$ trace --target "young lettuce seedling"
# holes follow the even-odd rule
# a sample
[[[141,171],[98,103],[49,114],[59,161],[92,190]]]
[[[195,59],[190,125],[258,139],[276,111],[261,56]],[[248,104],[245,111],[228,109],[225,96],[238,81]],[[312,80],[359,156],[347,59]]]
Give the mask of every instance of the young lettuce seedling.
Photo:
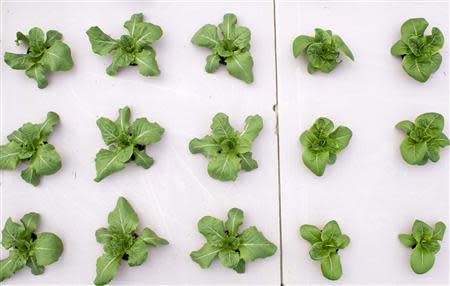
[[[437,113],[428,113],[424,113],[416,118],[415,123],[408,120],[401,121],[395,126],[406,133],[406,137],[401,144],[400,147],[401,154],[403,158],[408,164],[415,165],[425,165],[429,159],[433,162],[437,162],[440,158],[440,149],[450,145],[450,141],[444,133],[442,132],[444,128],[444,117]]]
[[[412,234],[401,234],[398,236],[401,243],[407,247],[413,249],[410,256],[410,264],[413,271],[417,274],[423,274],[429,271],[435,263],[435,255],[440,249],[440,245],[438,241],[442,241],[446,227],[444,223],[440,222],[435,224],[434,230],[427,224],[419,220],[415,220],[412,229]]]
[[[104,254],[97,259],[96,266],[96,272],[95,285],[104,285],[109,283],[115,276],[122,260],[126,260],[131,267],[138,266],[144,263],[148,256],[148,245],[156,247],[160,245],[167,245],[168,241],[158,236],[155,232],[148,228],[144,228],[139,236],[136,232],[139,222],[138,216],[134,210],[125,198],[120,197],[115,208],[108,216],[108,228],[100,228],[95,233],[97,242],[103,244]]]
[[[36,79],[39,88],[44,88],[48,85],[47,74],[50,71],[69,71],[73,66],[73,62],[69,46],[62,42],[62,34],[54,30],[49,30],[45,36],[43,31],[39,28],[35,27],[30,30],[28,36],[27,36],[21,32],[17,32],[16,37],[16,44],[20,46],[20,41],[28,47],[26,54],[17,54],[5,52],[4,56],[4,60],[12,69],[21,70],[25,70],[25,74],[30,78]]]
[[[352,131],[348,128],[344,126],[339,126],[333,132],[334,126],[332,120],[322,117],[318,118],[310,129],[303,132],[299,139],[300,143],[304,146],[304,151],[302,157],[304,163],[312,172],[318,176],[322,176],[325,170],[326,164],[334,164],[336,160],[337,154],[347,147],[352,136]]]
[[[27,182],[35,186],[39,184],[41,176],[50,175],[56,173],[61,167],[61,158],[54,146],[48,143],[48,137],[53,131],[54,126],[59,123],[59,116],[53,112],[49,112],[45,121],[39,124],[26,123],[21,127],[6,137],[10,141],[8,144],[0,146],[0,169],[8,169],[12,170],[16,169],[20,161],[30,161],[29,166],[21,172],[21,177]]]
[[[9,217],[2,232],[2,244],[5,249],[9,250],[9,255],[7,258],[0,260],[0,282],[10,277],[15,273],[26,266],[30,267],[32,274],[37,275],[44,273],[45,267],[57,261],[63,252],[63,244],[61,240],[57,235],[48,232],[36,233],[37,227],[39,220],[39,214],[31,212],[23,216],[20,223],[13,222]]]
[[[146,150],[146,146],[157,142],[161,140],[164,130],[158,123],[150,122],[145,118],[138,118],[131,124],[129,123],[130,119],[130,109],[127,107],[119,109],[119,116],[115,122],[111,120],[103,117],[97,120],[97,125],[101,132],[104,141],[109,147],[109,149],[101,149],[96,155],[96,165],[97,175],[94,181],[99,182],[106,177],[125,168],[125,164],[134,160],[136,164],[146,169],[150,168],[154,162],[153,158],[147,155]]]
[[[217,26],[210,24],[205,25],[197,31],[191,40],[192,43],[199,46],[209,48],[213,53],[207,57],[206,61],[205,72],[212,73],[219,69],[220,64],[225,65],[229,74],[247,83],[253,83],[253,74],[252,70],[253,64],[253,60],[249,51],[250,47],[251,32],[247,27],[237,26],[237,17],[233,14],[225,14],[223,18],[223,22]],[[222,36],[219,38],[218,31],[220,30]]]
[[[248,116],[245,121],[245,126],[244,131],[238,132],[230,125],[228,116],[223,113],[219,113],[214,116],[211,126],[212,135],[205,135],[202,139],[194,138],[189,145],[189,149],[192,154],[202,153],[206,157],[210,159],[208,166],[208,173],[212,178],[224,181],[236,180],[239,171],[242,169],[249,171],[257,168],[258,164],[252,157],[252,144],[263,128],[263,119],[258,115]]]
[[[444,45],[444,37],[441,31],[435,27],[432,28],[432,34],[425,36],[424,33],[429,24],[424,18],[415,18],[405,21],[401,27],[401,39],[394,44],[391,49],[391,54],[395,56],[402,56],[402,67],[411,77],[420,82],[426,82],[434,72],[438,70],[442,61],[442,57],[439,51]]]
[[[150,45],[160,39],[163,33],[159,26],[143,21],[143,13],[131,15],[131,19],[125,22],[124,26],[128,31],[130,35],[122,35],[118,41],[106,34],[97,26],[91,27],[87,32],[92,48],[93,52],[101,56],[112,54],[112,63],[107,67],[106,71],[108,75],[112,76],[117,74],[119,69],[131,65],[137,65],[141,75],[148,76],[158,76],[160,72],[156,59],[156,52]]]
[[[354,57],[351,51],[341,38],[337,34],[332,35],[332,31],[316,28],[314,37],[303,35],[296,37],[293,43],[293,54],[296,58],[305,52],[308,63],[307,71],[312,75],[315,71],[319,70],[325,73],[329,73],[335,69],[338,64],[343,61],[339,58],[340,54],[340,50],[342,52],[353,61]]]
[[[245,273],[245,263],[252,261],[258,258],[265,258],[273,255],[277,249],[276,245],[267,240],[263,235],[256,227],[252,226],[240,233],[238,228],[242,225],[244,218],[243,211],[237,208],[231,208],[228,213],[228,218],[226,222],[210,216],[203,217],[198,223],[198,231],[205,237],[207,241],[199,250],[191,252],[190,256],[194,262],[198,263],[202,269],[208,268],[217,256],[223,266],[234,270],[238,273]]]
[[[338,224],[334,220],[327,223],[323,229],[321,230],[315,226],[306,224],[300,227],[300,233],[301,237],[311,243],[311,248],[309,252],[311,259],[320,261],[322,274],[328,279],[333,280],[338,280],[342,275],[342,268],[339,255],[338,253],[339,249],[343,249],[349,245],[350,241],[349,236],[342,234]]]

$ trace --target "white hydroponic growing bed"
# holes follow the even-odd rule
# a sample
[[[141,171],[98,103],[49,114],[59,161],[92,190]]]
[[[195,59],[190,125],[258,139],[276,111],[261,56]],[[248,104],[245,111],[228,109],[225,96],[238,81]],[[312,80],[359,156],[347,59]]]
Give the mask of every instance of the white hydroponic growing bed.
[[[131,268],[123,264],[112,284],[318,284],[331,283],[322,277],[318,263],[310,259],[308,253],[309,244],[300,238],[298,228],[305,223],[321,225],[334,218],[352,241],[348,248],[340,251],[344,274],[337,284],[449,284],[448,232],[445,237],[433,269],[421,277],[412,273],[408,261],[409,251],[398,242],[397,233],[409,231],[415,217],[432,224],[439,220],[448,224],[449,202],[449,150],[444,150],[438,163],[420,167],[410,166],[402,161],[398,148],[403,135],[393,127],[399,120],[414,119],[420,112],[435,111],[445,115],[448,135],[449,111],[448,46],[442,51],[443,64],[426,84],[418,83],[405,74],[398,59],[389,54],[390,47],[399,37],[400,26],[407,18],[424,17],[449,39],[448,2],[367,2],[279,1],[177,1],[121,2],[109,1],[33,2],[9,1],[2,3],[1,36],[2,58],[5,51],[19,52],[14,42],[16,30],[26,32],[33,26],[61,31],[70,47],[75,64],[71,71],[51,74],[48,87],[41,90],[20,71],[12,70],[1,61],[1,142],[5,144],[6,136],[25,122],[40,122],[50,110],[58,113],[62,121],[50,139],[63,157],[63,167],[57,174],[45,177],[37,188],[24,182],[17,171],[1,171],[1,227],[9,216],[18,220],[25,212],[41,212],[40,230],[55,232],[64,240],[65,250],[59,262],[47,267],[44,275],[34,276],[27,269],[17,273],[5,284],[91,284],[95,276],[95,262],[103,247],[95,241],[94,230],[103,226],[118,197],[125,195],[140,216],[141,226],[148,226],[171,242],[169,246],[150,249],[149,259],[142,266]],[[245,226],[255,225],[280,248],[273,257],[247,264],[246,274],[239,275],[215,262],[209,270],[203,270],[189,258],[189,253],[200,247],[204,240],[197,230],[196,223],[204,214],[224,218],[230,207],[239,207],[245,211]],[[211,179],[206,172],[207,160],[200,155],[190,155],[187,145],[191,139],[208,133],[212,116],[219,111],[228,113],[232,125],[241,128],[246,115],[259,114],[264,118],[264,129],[254,143],[254,156],[260,167],[249,173],[241,172],[236,182],[222,182]],[[155,165],[147,171],[130,163],[125,170],[96,183],[94,157],[104,145],[95,122],[100,116],[115,118],[118,108],[126,105],[132,108],[132,118],[146,117],[161,124],[167,130],[162,141],[150,147],[149,152],[155,159]],[[115,38],[124,33],[123,22],[136,12],[143,12],[146,20],[161,26],[164,32],[163,38],[154,45],[162,76],[151,78],[142,77],[135,68],[125,68],[114,78],[104,72],[111,59],[93,54],[85,31],[96,24]],[[191,45],[190,38],[205,23],[219,23],[226,12],[236,13],[238,23],[252,30],[251,52],[254,59],[254,83],[249,85],[229,76],[224,68],[213,74],[204,73],[204,65],[208,50]],[[339,155],[336,164],[328,167],[323,177],[317,178],[303,165],[298,137],[319,116],[329,117],[338,125],[345,125],[353,129],[353,137],[348,148]],[[292,41],[298,34],[311,34],[316,26],[331,29],[345,40],[355,55],[355,63],[346,59],[330,74],[307,75],[305,59],[294,59],[291,50]]]

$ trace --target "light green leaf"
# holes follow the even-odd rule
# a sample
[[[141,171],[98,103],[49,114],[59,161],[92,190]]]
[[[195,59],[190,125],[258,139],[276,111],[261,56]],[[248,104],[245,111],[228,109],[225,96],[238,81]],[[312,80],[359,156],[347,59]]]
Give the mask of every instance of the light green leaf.
[[[329,152],[325,151],[317,153],[312,151],[308,149],[305,149],[303,153],[302,158],[304,163],[312,172],[318,176],[322,176],[325,170],[325,168],[329,158]]]
[[[9,257],[0,260],[0,282],[1,282],[10,277],[19,270],[23,268],[26,264],[27,260],[26,257],[22,256],[18,251],[11,251]]]
[[[166,245],[170,243],[166,240],[160,237],[152,230],[148,228],[144,228],[140,236],[138,237],[141,239],[146,243],[156,247],[156,246],[161,245]]]
[[[98,182],[105,178],[113,173],[123,170],[125,167],[125,163],[129,161],[133,153],[133,146],[131,145],[123,149],[116,148],[112,150],[102,149],[97,153],[95,161],[96,163],[97,177],[96,175],[95,181]]]
[[[129,203],[124,197],[120,197],[117,202],[115,209],[108,215],[108,221],[109,227],[111,231],[120,233],[125,234],[129,234],[134,232],[139,224],[139,220],[137,214]]]
[[[158,26],[150,23],[144,22],[143,22],[135,24],[134,32],[132,36],[135,41],[136,46],[141,48],[149,45],[152,44],[161,38],[163,33],[162,29]]]
[[[241,168],[241,159],[233,154],[220,154],[216,157],[211,159],[208,165],[208,174],[213,178],[218,179],[223,181],[236,180],[238,173]]]
[[[47,77],[46,79],[47,72],[43,65],[39,64],[34,64],[34,65],[27,69],[25,73],[30,78],[32,78],[36,80],[39,88],[45,88],[48,84]]]
[[[110,53],[115,49],[118,47],[118,41],[117,41],[113,39],[102,31],[99,27],[95,26],[90,28],[88,28],[90,29],[86,32],[89,38],[89,40],[91,44],[93,52],[102,56],[104,56]]]
[[[403,58],[402,65],[404,70],[412,77],[420,82],[424,82],[428,80],[432,73],[434,73],[439,67],[442,61],[442,56],[439,54],[435,54],[430,57],[428,56],[417,57],[412,54],[408,54]]]
[[[428,112],[430,113],[425,113],[418,116],[415,121],[415,125],[423,129],[423,132],[427,135],[431,136],[432,137],[438,137],[442,132],[444,128],[444,118],[441,114],[432,112]]]
[[[30,256],[26,264],[27,266],[31,268],[31,270],[32,274],[36,275],[40,275],[40,274],[44,273],[45,269],[45,267],[37,264],[37,260],[35,256]]]
[[[442,49],[444,45],[444,35],[438,28],[434,27],[432,29],[432,35],[428,36],[426,36],[426,44],[421,48],[431,53],[435,53]]]
[[[342,268],[339,255],[337,254],[332,253],[331,255],[321,261],[321,269],[323,274],[327,279],[334,280],[338,280],[342,275]]]
[[[241,161],[240,163],[243,170],[250,171],[255,169],[258,168],[258,163],[252,157],[252,153],[250,152],[248,152],[240,155]]]
[[[300,143],[306,148],[312,147],[314,144],[318,139],[314,133],[308,130],[305,130],[301,135],[299,139]]]
[[[136,239],[135,242],[130,249],[126,252],[129,256],[128,258],[128,262],[129,266],[138,266],[145,262],[147,258],[148,254],[147,245],[144,241],[140,239]]]
[[[391,54],[395,56],[402,56],[410,53],[410,50],[407,44],[401,40],[398,40],[391,48]]]
[[[330,253],[336,252],[336,248],[332,248],[328,246],[323,242],[317,242],[312,245],[310,250],[309,252],[311,259],[315,260],[319,260],[319,261],[326,258],[330,256]]]
[[[215,257],[219,254],[220,250],[220,248],[212,245],[208,243],[205,243],[199,250],[191,252],[190,256],[193,261],[199,264],[201,268],[208,268],[211,264]]]
[[[440,147],[438,146],[428,145],[427,148],[427,156],[432,162],[436,162],[439,161],[440,157]]]
[[[220,261],[223,266],[230,268],[235,268],[238,264],[240,260],[239,253],[233,250],[222,249],[219,253],[218,256]]]
[[[134,58],[133,54],[126,52],[122,49],[116,49],[112,51],[112,63],[107,67],[106,71],[108,75],[113,76],[117,74],[120,68],[128,66],[133,62]]]
[[[45,45],[48,47],[52,46],[57,40],[62,40],[62,34],[55,30],[48,30],[46,34],[46,40]]]
[[[7,137],[9,141],[12,141],[21,144],[27,144],[32,141],[38,141],[40,138],[40,125],[38,124],[25,123],[24,125],[17,130],[13,132],[9,135]]]
[[[441,147],[446,147],[450,145],[450,141],[444,133],[442,133],[436,138],[434,138],[431,142],[436,144]]]
[[[94,283],[96,285],[104,285],[109,283],[115,276],[117,272],[117,270],[120,264],[121,258],[119,257],[114,257],[106,253],[97,259],[96,266],[96,272],[97,274]]]
[[[236,27],[235,30],[234,35],[234,39],[232,43],[232,45],[239,48],[240,49],[244,49],[250,46],[251,34],[250,30],[246,27]]]
[[[157,76],[161,73],[160,72],[156,59],[156,54],[154,50],[150,48],[146,49],[144,49],[139,53],[137,53],[135,59],[139,69],[140,74],[144,75],[145,76]]]
[[[239,138],[245,138],[249,140],[250,142],[254,141],[259,134],[263,127],[263,121],[260,115],[254,115],[252,116],[248,116],[245,121],[245,125],[244,130],[239,136],[241,137]]]
[[[198,229],[200,233],[204,235],[209,244],[220,247],[226,237],[224,225],[224,223],[220,220],[216,218],[209,216],[204,216],[198,223]]]
[[[229,74],[247,83],[253,83],[253,74],[252,70],[253,64],[253,60],[251,55],[248,51],[243,53],[237,54],[230,57],[226,58],[226,66]]]
[[[28,167],[22,171],[21,176],[24,180],[31,184],[35,186],[39,184],[40,179],[39,177],[47,175],[51,175],[57,172],[62,166],[61,162],[61,158],[55,149],[53,145],[49,144],[44,145],[40,146],[31,158],[30,163]]]
[[[294,57],[297,57],[304,52],[307,47],[314,42],[314,37],[312,37],[304,35],[299,35],[301,36],[296,37],[294,41],[293,42],[293,53]]]
[[[11,218],[8,218],[6,222],[2,231],[2,240],[1,242],[4,247],[4,248],[8,249],[13,247],[17,244],[21,242],[19,241],[24,238],[25,234],[25,228],[23,225],[13,222]]]
[[[37,235],[37,239],[34,243],[34,252],[36,259],[38,265],[45,266],[49,265],[57,261],[61,255],[63,251],[63,243],[59,237],[52,233],[45,232]]]
[[[39,177],[34,169],[30,168],[25,168],[21,173],[21,177],[27,182],[33,185],[33,186],[37,186],[38,185],[40,181],[40,177]]]
[[[325,225],[322,231],[321,236],[322,241],[326,241],[333,240],[342,235],[342,233],[338,224],[335,220],[332,220]]]
[[[210,24],[206,24],[208,25],[205,25],[197,31],[195,35],[192,37],[191,42],[196,45],[212,49],[219,45],[219,40],[217,28],[216,26]]]
[[[234,137],[236,133],[236,131],[231,126],[229,122],[229,119],[227,115],[223,113],[217,113],[214,117],[212,123],[210,127],[213,132],[213,136],[212,136],[215,140],[220,141],[224,139],[230,139]]]
[[[300,227],[300,234],[302,238],[306,240],[312,244],[316,243],[321,241],[321,230],[315,226],[313,225],[312,225],[305,224]]]
[[[351,138],[352,138],[352,131],[348,128],[344,126],[339,126],[339,127],[335,129],[331,134],[330,132],[329,138],[332,140],[327,143],[332,143],[333,147],[339,151],[340,151],[347,147]]]
[[[332,37],[331,33],[327,33],[329,32],[319,28],[316,28],[315,31],[315,41],[327,44],[331,44],[332,42]]]
[[[111,240],[112,236],[111,232],[106,228],[98,228],[95,234],[96,238],[96,241],[100,243],[105,244]]]
[[[401,243],[405,246],[409,248],[413,248],[417,243],[412,235],[406,234],[400,234],[398,237]]]
[[[423,36],[423,35],[425,31],[428,26],[428,22],[423,18],[412,18],[403,23],[401,27],[401,37],[402,41],[407,42],[410,37],[413,36]]]
[[[237,21],[237,19],[235,15],[230,13],[228,13],[223,16],[223,21],[219,26],[219,27],[223,34],[225,40],[233,40],[235,37],[235,28]]]
[[[238,230],[241,225],[242,225],[244,218],[244,214],[242,210],[237,208],[233,208],[228,211],[228,218],[225,224],[227,230],[229,235],[233,236],[238,234]]]
[[[113,143],[119,143],[120,141],[120,135],[121,133],[118,126],[117,127],[116,123],[107,118],[101,117],[96,122],[97,125],[101,132],[102,136],[103,139],[106,144],[109,145]]]
[[[129,31],[130,36],[135,36],[137,31],[136,27],[138,23],[142,23],[143,21],[143,14],[141,13],[136,13],[131,16],[130,20],[129,20],[124,23],[124,27]]]
[[[341,249],[345,248],[349,245],[350,241],[350,237],[346,235],[340,235],[335,238],[334,241],[336,244],[337,248]]]
[[[28,36],[24,35],[23,33],[19,31],[19,32],[16,33],[16,39],[15,41],[17,46],[21,45],[20,44],[20,42],[21,40],[24,44],[29,45],[29,41]]]
[[[124,133],[128,133],[130,125],[129,123],[130,119],[130,108],[126,106],[127,107],[120,108],[119,111],[119,116],[115,122],[118,128],[119,127]]]
[[[423,160],[427,153],[427,143],[425,142],[418,142],[420,143],[415,142],[409,138],[408,137],[403,140],[403,141],[400,146],[401,155],[406,162],[413,165],[417,164]]]
[[[137,165],[143,167],[144,169],[148,169],[149,168],[153,165],[154,161],[152,157],[148,156],[145,150],[140,150],[136,148],[134,148],[133,151],[134,158]]]
[[[424,222],[419,220],[415,220],[412,230],[412,234],[415,240],[419,243],[424,239],[427,240],[431,239],[433,235],[433,229],[428,225]]]
[[[0,169],[8,169],[12,170],[16,169],[19,162],[20,161],[19,156],[21,153],[21,148],[19,144],[13,141],[5,145],[1,145],[0,148]]]
[[[70,70],[73,66],[73,61],[71,55],[71,51],[69,46],[59,40],[57,40],[50,48],[45,51],[43,56],[40,61],[40,63],[52,71],[66,71]]]
[[[342,39],[337,35],[333,35],[332,38],[337,48],[340,50],[348,57],[352,60],[354,60],[354,57],[351,51]]]
[[[54,126],[55,126],[59,123],[60,119],[57,113],[53,112],[48,112],[47,115],[46,119],[43,123],[39,125],[39,130],[42,142],[43,141],[47,141],[48,137],[53,131]]]
[[[214,156],[219,152],[220,148],[220,144],[216,143],[212,136],[206,135],[201,139],[195,138],[190,141],[189,145],[189,149],[192,154],[202,153],[204,156],[209,157]]]
[[[242,259],[247,262],[252,261],[258,258],[263,258],[271,256],[276,252],[277,246],[272,243],[264,237],[264,235],[253,226],[248,228],[239,235],[241,242],[239,248],[241,260]]]
[[[431,269],[434,264],[435,258],[435,254],[432,252],[422,247],[420,246],[422,245],[417,245],[413,250],[410,257],[410,264],[414,272],[418,274],[422,274],[427,272]]]
[[[34,232],[36,231],[38,222],[39,222],[39,214],[34,212],[32,212],[24,215],[21,219],[21,221],[28,235],[30,235]]]
[[[333,122],[329,119],[324,117],[320,117],[314,122],[313,126],[309,129],[316,137],[320,138],[328,136],[333,130],[334,126]]]
[[[236,267],[232,268],[238,273],[244,273],[245,271],[245,261],[241,259],[240,258],[239,262]]]
[[[212,54],[208,56],[206,60],[205,71],[209,73],[213,73],[219,68],[220,64],[220,58],[219,56],[215,54]]]
[[[397,123],[395,127],[403,131],[407,134],[408,134],[413,130],[415,126],[414,123],[408,120],[405,120],[398,123]]]
[[[435,224],[433,234],[433,238],[437,240],[443,240],[443,237],[446,229],[446,225],[442,222],[439,222]]]
[[[7,64],[12,68],[18,70],[26,70],[30,68],[34,63],[31,58],[28,54],[17,54],[6,52],[5,52],[4,56],[4,60],[6,64]]]
[[[161,140],[164,130],[159,124],[154,122],[150,122],[145,118],[139,118],[134,121],[131,127],[132,132],[133,136],[133,143],[135,144],[146,145],[150,144],[155,143]]]

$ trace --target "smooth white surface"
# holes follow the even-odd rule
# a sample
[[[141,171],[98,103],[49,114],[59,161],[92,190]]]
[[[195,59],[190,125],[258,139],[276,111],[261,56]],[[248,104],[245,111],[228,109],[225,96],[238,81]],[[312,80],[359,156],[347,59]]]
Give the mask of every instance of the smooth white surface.
[[[407,165],[400,156],[399,146],[404,135],[393,127],[404,118],[412,120],[422,112],[437,111],[446,117],[446,133],[449,134],[448,43],[448,3],[294,3],[290,1],[276,1],[279,93],[283,250],[284,283],[288,285],[297,284],[330,284],[322,276],[319,263],[308,258],[309,243],[300,238],[299,225],[307,223],[322,226],[329,220],[337,219],[343,232],[350,236],[352,240],[348,248],[340,251],[344,275],[336,284],[449,284],[448,231],[432,270],[423,276],[415,275],[409,267],[409,250],[400,244],[396,236],[401,232],[409,232],[415,217],[433,224],[442,219],[448,226],[449,158],[448,148],[441,152],[441,161],[420,167]],[[442,54],[444,59],[440,68],[426,84],[414,81],[402,70],[401,60],[390,55],[390,47],[400,38],[400,25],[411,17],[425,17],[430,23],[443,31],[447,42]],[[352,129],[353,137],[348,147],[338,155],[336,164],[327,166],[324,177],[318,178],[301,163],[301,148],[298,138],[301,132],[310,127],[316,118],[325,115],[333,120],[336,126],[345,125]],[[355,63],[346,58],[331,74],[307,74],[305,57],[293,59],[291,42],[300,34],[313,34],[315,26],[330,29],[343,38],[355,55]]]
[[[197,221],[206,214],[225,219],[229,207],[239,207],[245,211],[245,226],[256,225],[268,239],[279,245],[277,158],[275,123],[276,117],[271,107],[276,103],[273,9],[273,3],[178,3],[42,3],[38,5],[29,3],[4,3],[2,17],[3,34],[2,47],[4,51],[19,51],[14,42],[16,31],[26,31],[33,26],[61,31],[72,50],[75,66],[70,72],[51,74],[48,88],[40,91],[33,80],[28,79],[22,71],[12,70],[2,62],[2,143],[6,140],[5,136],[25,122],[41,122],[49,109],[58,112],[62,121],[50,139],[62,156],[64,166],[57,174],[43,178],[40,186],[35,188],[23,181],[18,171],[2,171],[2,225],[8,216],[18,219],[26,212],[37,211],[43,216],[38,230],[56,232],[65,242],[64,254],[57,263],[47,267],[44,275],[34,276],[25,268],[5,283],[12,284],[91,284],[95,276],[95,260],[102,252],[102,246],[95,241],[94,230],[106,225],[107,215],[113,208],[119,195],[126,196],[139,215],[141,227],[148,226],[170,241],[171,245],[150,249],[149,259],[142,266],[132,268],[123,263],[113,284],[280,284],[280,252],[269,258],[246,264],[246,275],[239,275],[215,261],[209,270],[203,270],[189,258],[189,253],[201,247],[205,240],[197,230]],[[99,116],[116,118],[118,107],[131,106],[133,118],[146,117],[161,124],[167,130],[162,141],[150,147],[148,153],[155,158],[155,165],[148,170],[129,164],[124,171],[114,174],[100,183],[95,183],[95,154],[104,144],[95,122]],[[254,158],[259,162],[259,168],[249,173],[241,172],[236,182],[225,183],[211,179],[207,173],[207,160],[200,155],[190,155],[188,145],[190,139],[208,134],[213,115],[220,111],[227,113],[233,126],[242,129],[246,115],[259,113],[263,118],[265,127],[254,144]],[[122,25],[135,12],[144,12],[145,20],[161,26],[164,32],[162,39],[154,45],[162,73],[160,77],[146,78],[138,74],[137,67],[124,68],[116,77],[106,76],[105,69],[112,59],[93,54],[85,31],[91,26],[96,25],[115,38],[127,32]],[[208,50],[190,44],[190,38],[205,23],[219,24],[226,12],[236,13],[239,23],[252,29],[252,53],[255,63],[254,69],[255,83],[248,85],[228,75],[224,68],[212,75],[203,71]]]

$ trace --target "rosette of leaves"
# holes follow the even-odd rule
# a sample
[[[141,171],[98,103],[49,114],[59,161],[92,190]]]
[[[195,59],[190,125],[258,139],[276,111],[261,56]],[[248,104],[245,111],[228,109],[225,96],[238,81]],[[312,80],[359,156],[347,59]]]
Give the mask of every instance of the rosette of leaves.
[[[130,111],[129,107],[119,108],[119,116],[115,121],[102,117],[97,120],[97,125],[101,132],[103,140],[110,147],[107,149],[101,149],[96,155],[96,165],[97,175],[94,181],[99,182],[106,177],[125,168],[126,163],[133,161],[138,165],[146,169],[150,168],[154,162],[153,158],[147,155],[146,150],[146,146],[157,142],[161,140],[164,130],[157,122],[150,122],[145,118],[138,118],[130,125]]]
[[[55,72],[58,71],[69,71],[73,66],[73,61],[71,55],[71,51],[68,45],[62,42],[62,34],[54,30],[49,30],[44,36],[44,33],[40,28],[34,27],[29,32],[28,36],[20,32],[16,32],[16,44],[19,46],[21,42],[28,47],[26,54],[18,54],[5,52],[4,57],[4,61],[12,68],[18,70],[25,70],[25,74],[30,78],[36,80],[39,88],[45,88],[48,84],[47,75],[49,71]]]
[[[228,73],[234,77],[249,83],[253,83],[253,74],[252,70],[253,64],[253,60],[249,51],[250,49],[251,32],[247,27],[237,26],[237,17],[233,14],[224,14],[222,23],[217,26],[210,24],[206,24],[195,33],[191,40],[193,44],[210,49],[213,53],[206,58],[205,72],[212,73],[218,70],[221,64],[226,66]],[[221,35],[219,37],[219,30]]]
[[[433,162],[437,162],[440,158],[440,149],[450,145],[450,141],[443,132],[444,126],[444,117],[437,113],[430,112],[419,115],[414,122],[407,120],[401,121],[395,127],[405,132],[407,135],[400,145],[401,154],[403,158],[408,164],[415,165],[425,165],[430,160]]]
[[[19,162],[29,161],[29,166],[21,172],[21,177],[27,182],[35,186],[39,184],[41,176],[50,175],[55,173],[62,167],[61,158],[53,145],[48,143],[48,138],[53,131],[54,126],[59,123],[59,116],[54,112],[49,112],[46,119],[43,123],[39,124],[26,123],[6,137],[10,143],[0,146],[0,169],[6,169],[13,170],[17,168]]]
[[[440,248],[439,241],[443,241],[444,234],[446,227],[444,223],[440,222],[435,224],[434,229],[424,222],[416,219],[412,228],[412,234],[400,234],[399,237],[400,242],[407,247],[413,249],[410,256],[410,264],[413,271],[417,274],[423,274],[429,271],[435,263],[435,255],[439,252]]]
[[[348,246],[350,242],[350,237],[342,233],[337,222],[335,220],[328,222],[321,231],[317,226],[305,224],[300,227],[300,233],[301,237],[310,243],[311,247],[309,253],[312,260],[320,261],[321,269],[323,276],[331,280],[338,280],[342,275],[342,267],[338,251]]]
[[[258,258],[265,258],[273,255],[277,249],[276,245],[267,240],[261,232],[253,225],[240,233],[239,228],[243,223],[244,216],[243,211],[237,208],[231,208],[228,213],[228,217],[225,223],[221,220],[210,216],[203,217],[198,223],[198,231],[205,237],[207,242],[197,251],[193,251],[190,255],[193,261],[199,264],[202,269],[208,268],[217,256],[222,265],[232,269],[239,273],[245,273],[245,263],[252,261]]]
[[[13,222],[11,218],[8,218],[2,232],[2,244],[5,249],[9,250],[9,255],[7,258],[0,260],[0,282],[10,277],[15,273],[26,266],[30,267],[32,274],[37,275],[42,274],[47,266],[57,261],[63,252],[63,244],[60,238],[55,234],[48,232],[36,233],[39,220],[39,214],[32,212],[25,215],[21,218],[20,223]]]
[[[293,42],[293,54],[295,58],[299,57],[302,53],[306,53],[306,58],[308,62],[307,71],[311,74],[318,70],[325,73],[329,73],[335,69],[338,64],[342,62],[340,58],[340,52],[342,52],[353,61],[354,57],[351,51],[342,39],[342,38],[335,34],[333,36],[332,31],[316,28],[314,37],[303,35],[297,36]]]
[[[330,119],[323,117],[318,118],[310,129],[303,132],[299,139],[300,143],[305,147],[302,155],[302,159],[306,167],[308,167],[312,172],[318,176],[322,176],[325,170],[326,164],[334,164],[337,158],[337,154],[347,147],[352,136],[352,132],[348,127],[340,126],[333,131],[334,125]]]
[[[433,26],[431,35],[423,35],[429,24],[424,18],[414,18],[406,21],[401,27],[401,39],[394,44],[391,49],[391,54],[395,56],[402,56],[402,66],[406,73],[419,82],[426,82],[434,72],[438,70],[443,58],[438,51],[444,47],[444,37],[441,31],[437,28]]]
[[[112,63],[107,67],[106,71],[108,75],[112,76],[117,74],[119,69],[131,65],[137,65],[141,75],[146,76],[158,76],[160,72],[156,59],[156,52],[150,45],[154,43],[160,39],[163,33],[161,27],[147,22],[143,22],[143,13],[131,15],[131,19],[125,22],[124,26],[128,31],[130,35],[123,35],[117,40],[104,33],[98,26],[91,27],[87,32],[92,48],[93,52],[101,56],[112,54]]]
[[[238,132],[230,125],[228,116],[223,113],[219,113],[214,116],[213,121],[210,127],[212,131],[212,135],[207,135],[200,139],[195,137],[189,144],[189,149],[192,154],[200,153],[210,159],[208,166],[208,173],[212,178],[224,181],[235,181],[241,168],[248,171],[258,168],[258,164],[252,157],[252,144],[263,128],[263,119],[258,115],[248,116],[245,121],[245,127],[242,132]]]
[[[148,256],[148,246],[152,246],[156,247],[160,245],[167,245],[168,241],[160,237],[152,230],[148,228],[144,228],[139,235],[137,229],[139,222],[138,216],[134,210],[125,198],[120,197],[117,202],[115,209],[108,215],[108,222],[109,226],[100,228],[95,233],[97,242],[103,244],[104,254],[97,259],[96,264],[96,277],[94,283],[97,285],[104,285],[109,283],[115,276],[122,260],[127,261],[128,265],[132,267],[141,265],[145,262]]]

